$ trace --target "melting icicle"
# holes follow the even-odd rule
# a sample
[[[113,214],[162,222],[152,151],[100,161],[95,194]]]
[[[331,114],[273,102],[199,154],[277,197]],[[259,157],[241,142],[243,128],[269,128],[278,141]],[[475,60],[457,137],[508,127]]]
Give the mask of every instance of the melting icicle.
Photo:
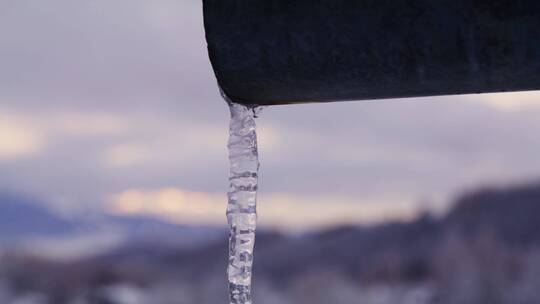
[[[228,195],[228,201],[227,216],[230,229],[228,273],[230,304],[252,304],[251,290],[252,268],[257,216],[256,211],[258,172],[259,166],[255,118],[258,113],[256,109],[233,103],[226,99],[229,103],[231,113],[230,136],[228,145],[230,165],[230,189]]]

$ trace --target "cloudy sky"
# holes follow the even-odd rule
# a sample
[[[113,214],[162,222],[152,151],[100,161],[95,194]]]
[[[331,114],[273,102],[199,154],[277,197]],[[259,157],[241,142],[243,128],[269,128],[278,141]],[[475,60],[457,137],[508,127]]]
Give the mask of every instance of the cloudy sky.
[[[201,2],[197,0],[106,0],[84,1],[62,0],[0,0],[0,190],[34,196],[64,212],[91,212],[102,211],[131,214],[148,214],[181,223],[198,224],[223,224],[228,175],[226,146],[229,111],[219,95],[205,49]],[[339,223],[369,223],[391,218],[409,218],[420,210],[442,211],[457,193],[481,186],[536,181],[540,172],[540,92],[519,93],[287,106],[267,107],[258,122],[262,168],[260,183],[260,221],[263,225],[286,229],[308,228]]]

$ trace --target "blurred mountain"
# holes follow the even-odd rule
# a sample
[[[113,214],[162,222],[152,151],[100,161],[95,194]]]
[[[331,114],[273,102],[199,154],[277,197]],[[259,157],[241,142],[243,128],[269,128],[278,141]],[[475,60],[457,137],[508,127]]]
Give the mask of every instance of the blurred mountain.
[[[192,227],[166,222],[156,218],[140,216],[125,216],[102,214],[83,215],[66,217],[52,211],[46,203],[29,197],[8,193],[0,193],[0,246],[12,246],[16,243],[36,243],[43,244],[50,240],[63,240],[63,244],[81,240],[94,241],[101,236],[109,238],[114,235],[114,240],[119,243],[126,243],[146,242],[150,240],[163,244],[169,241],[175,244],[188,247],[207,243],[225,235],[224,229],[219,227],[203,226]],[[58,246],[59,242],[54,242],[53,246]]]
[[[77,229],[77,225],[71,221],[62,218],[43,207],[41,202],[28,198],[6,193],[0,193],[0,241],[11,241],[23,238],[42,236],[56,236],[70,233]]]
[[[455,202],[455,207],[445,216],[439,218],[428,215],[422,215],[412,222],[393,222],[371,227],[347,226],[296,236],[290,236],[270,231],[259,231],[255,253],[257,277],[263,277],[273,284],[284,286],[297,279],[313,273],[338,273],[361,282],[394,281],[421,282],[434,277],[438,270],[435,266],[449,247],[471,252],[490,246],[521,252],[540,245],[540,185],[532,185],[507,189],[484,189],[464,195]],[[173,273],[177,276],[195,279],[202,279],[221,273],[226,262],[227,237],[223,237],[214,242],[202,247],[189,249],[172,247],[156,242],[150,245],[142,243],[123,246],[100,256],[98,261],[111,265],[137,265],[141,268],[141,262],[150,269],[159,268],[165,273]]]
[[[518,246],[536,245],[540,244],[540,185],[526,185],[506,189],[488,188],[473,192],[464,195],[456,202],[455,206],[442,222],[446,228],[460,233],[463,237],[472,238],[482,235],[491,234],[495,238],[509,245]]]
[[[460,303],[493,304],[537,303],[540,294],[537,289],[540,280],[540,185],[529,185],[505,189],[488,188],[468,193],[457,199],[452,210],[442,217],[422,215],[412,222],[393,222],[371,227],[347,226],[293,236],[262,230],[257,235],[255,271],[255,301],[261,303],[364,303],[449,304]],[[179,299],[186,299],[185,303],[215,304],[226,300],[225,267],[227,260],[227,239],[225,230],[209,227],[184,227],[145,217],[102,216],[82,222],[85,227],[102,227],[107,231],[124,230],[125,240],[103,252],[73,260],[50,260],[33,252],[29,254],[8,253],[0,256],[0,298],[25,299],[41,299],[37,303],[116,303],[175,303]],[[60,235],[73,233],[75,223],[57,216],[32,202],[0,195],[0,232],[1,236]],[[28,223],[24,228],[16,226]]]

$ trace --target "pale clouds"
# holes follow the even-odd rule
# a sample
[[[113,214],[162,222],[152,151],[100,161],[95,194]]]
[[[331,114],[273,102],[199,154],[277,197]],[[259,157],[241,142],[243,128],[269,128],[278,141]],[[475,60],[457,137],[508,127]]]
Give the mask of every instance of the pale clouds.
[[[111,197],[111,202],[110,209],[113,213],[136,215],[152,215],[164,218],[181,223],[189,223],[191,224],[204,223],[208,224],[223,223],[224,213],[224,194],[212,194],[201,192],[193,192],[175,188],[165,188],[156,190],[148,190],[132,189],[116,194]]]
[[[27,126],[15,120],[0,114],[0,163],[4,161],[16,161],[22,158],[30,157],[35,154],[39,153],[42,148],[43,150],[44,142],[41,135],[38,131]]]
[[[15,110],[0,109],[0,157],[5,161],[15,161],[21,157],[27,158],[38,157],[46,153],[48,148],[72,138],[83,138],[86,140],[92,140],[92,138],[110,138],[121,135],[128,131],[128,127],[120,117],[106,113],[56,111],[46,112],[41,111],[37,112],[20,110],[14,111]]]
[[[498,94],[487,94],[483,95],[476,99],[477,102],[483,103],[487,105],[495,108],[501,111],[505,111],[516,112],[522,111],[535,110],[540,109],[540,92],[536,91],[529,92],[504,93]]]
[[[345,195],[330,195],[316,196],[308,194],[300,195],[281,193],[262,193],[259,197],[258,209],[260,226],[267,228],[297,230],[313,229],[318,227],[335,225],[337,223],[347,224],[362,223],[376,223],[386,220],[411,220],[419,211],[438,211],[428,205],[417,203],[411,203],[412,200],[401,197],[349,197]],[[226,207],[226,197],[224,193],[193,192],[178,188],[163,188],[161,189],[131,189],[112,195],[109,200],[108,211],[114,214],[155,216],[177,223],[216,225],[217,224],[226,225],[224,211]],[[390,203],[394,208],[387,208]]]

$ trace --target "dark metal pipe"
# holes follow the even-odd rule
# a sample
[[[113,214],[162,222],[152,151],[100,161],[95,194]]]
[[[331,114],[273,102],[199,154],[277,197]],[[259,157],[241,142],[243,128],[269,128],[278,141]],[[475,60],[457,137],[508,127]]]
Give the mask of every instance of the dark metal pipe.
[[[490,92],[540,90],[540,1],[536,0],[253,0],[203,0],[206,32],[210,58],[219,84],[227,96],[236,102],[261,105],[407,97]]]

